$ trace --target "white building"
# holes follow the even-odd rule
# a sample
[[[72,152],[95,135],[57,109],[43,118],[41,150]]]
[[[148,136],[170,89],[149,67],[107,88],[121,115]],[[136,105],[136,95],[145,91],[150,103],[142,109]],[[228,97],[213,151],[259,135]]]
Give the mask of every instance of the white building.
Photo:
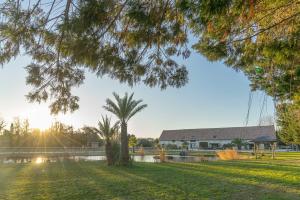
[[[164,146],[171,145],[175,145],[182,148],[183,144],[187,145],[189,149],[216,149],[223,148],[224,145],[229,144],[235,139],[241,139],[245,143],[249,143],[245,148],[253,149],[253,144],[252,140],[259,138],[265,138],[265,144],[263,141],[260,148],[269,148],[269,140],[276,140],[275,131],[273,124],[272,126],[263,126],[241,127],[216,128],[193,129],[171,130],[164,130],[161,135],[159,139],[161,145]]]

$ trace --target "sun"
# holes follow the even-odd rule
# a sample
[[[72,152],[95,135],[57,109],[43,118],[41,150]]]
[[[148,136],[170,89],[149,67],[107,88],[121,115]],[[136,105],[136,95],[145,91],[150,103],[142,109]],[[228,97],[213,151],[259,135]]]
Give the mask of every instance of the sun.
[[[20,117],[24,119],[28,119],[31,128],[37,128],[41,130],[44,130],[49,128],[55,119],[54,117],[50,115],[48,107],[40,106],[35,106],[37,107],[32,107],[23,112]]]
[[[43,163],[43,158],[42,157],[38,157],[37,159],[36,157],[35,164],[39,164]]]
[[[32,116],[29,118],[30,126],[33,128],[37,128],[41,130],[44,130],[50,127],[52,123],[52,121],[53,121],[51,117],[40,115],[42,116]]]

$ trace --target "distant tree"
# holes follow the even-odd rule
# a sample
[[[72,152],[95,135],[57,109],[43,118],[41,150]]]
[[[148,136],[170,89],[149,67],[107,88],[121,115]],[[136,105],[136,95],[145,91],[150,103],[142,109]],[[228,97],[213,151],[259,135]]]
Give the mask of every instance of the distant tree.
[[[86,128],[89,126],[86,126],[82,128],[81,127],[81,131],[84,136],[84,141],[86,141],[86,142],[82,144],[86,145],[84,146],[89,145],[90,142],[98,142],[98,143],[100,146],[104,145],[104,141],[103,140],[98,134],[93,131],[90,130],[92,129]]]
[[[160,147],[159,140],[157,137],[155,140],[154,138],[154,146],[156,147]]]
[[[12,134],[14,134],[14,124],[12,123],[11,122],[9,132]]]
[[[154,147],[154,143],[152,139],[144,138],[139,138],[138,141],[138,145],[137,143],[138,146],[147,147]]]
[[[6,123],[5,123],[4,119],[0,118],[0,136],[3,132],[5,127],[6,127]]]
[[[5,146],[16,147],[79,147],[88,146],[88,141],[97,142],[101,145],[103,144],[103,140],[99,137],[97,133],[86,131],[82,128],[77,130],[70,126],[57,121],[52,124],[48,129],[42,131],[39,129],[30,129],[30,125],[28,120],[21,120],[18,118],[14,118],[13,123],[10,124],[10,128],[2,131],[3,134],[0,133],[0,137],[5,138]],[[112,140],[119,140],[119,134],[115,134]],[[119,149],[118,145],[113,144],[117,147],[113,149]]]
[[[114,159],[112,142],[114,135],[116,135],[118,132],[119,127],[119,123],[111,124],[111,121],[107,116],[103,117],[102,115],[102,121],[99,121],[98,124],[98,128],[87,128],[94,132],[98,134],[104,139],[105,143],[105,148],[107,163],[109,165],[113,165],[114,163]]]
[[[29,128],[30,126],[29,121],[30,120],[26,119],[23,121],[22,130],[22,135],[26,135],[29,134]]]
[[[188,142],[186,141],[184,141],[181,146],[183,149],[187,149],[188,147]]]
[[[135,147],[137,144],[137,140],[136,136],[132,134],[132,135],[127,136],[129,137],[129,142],[128,143],[129,147],[131,147],[134,154],[135,152]]]
[[[285,144],[300,145],[300,111],[299,107],[293,104],[287,103],[283,103],[285,104],[280,104],[277,109],[279,110],[278,115],[278,120],[277,120],[279,128],[278,134],[280,138]]]
[[[133,92],[129,97],[127,93],[125,93],[125,96],[121,98],[118,94],[114,93],[113,94],[116,102],[112,101],[111,99],[107,99],[106,102],[106,106],[102,106],[108,111],[114,114],[119,119],[121,127],[121,152],[120,163],[123,165],[128,165],[129,163],[129,153],[128,144],[127,125],[128,121],[136,114],[148,106],[145,104],[140,105],[142,102],[142,100],[133,100]]]
[[[4,129],[3,134],[5,136],[9,136],[10,135],[10,131],[6,129]]]
[[[13,128],[14,126],[13,130],[14,130],[13,134],[18,135],[20,135],[22,131],[22,126],[21,121],[19,117],[15,117],[13,121]]]
[[[238,148],[238,150],[241,150],[242,146],[246,145],[245,144],[244,141],[240,138],[236,138],[232,140],[231,143],[232,144]]]
[[[14,140],[13,142],[14,134],[14,125],[12,122],[10,125],[10,129],[9,130],[6,134],[9,140],[9,146],[12,147],[14,146]]]
[[[53,134],[57,134],[55,135],[62,134],[64,132],[65,126],[64,124],[58,121],[56,121],[50,126],[49,131]]]

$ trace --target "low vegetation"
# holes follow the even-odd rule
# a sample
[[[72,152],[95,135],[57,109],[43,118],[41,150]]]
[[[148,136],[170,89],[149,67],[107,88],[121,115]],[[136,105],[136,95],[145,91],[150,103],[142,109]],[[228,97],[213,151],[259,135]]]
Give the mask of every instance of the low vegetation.
[[[109,167],[103,162],[66,162],[35,164],[0,164],[0,199],[6,200],[63,199],[114,199],[123,200],[128,199],[132,200],[157,199],[179,200],[187,199],[191,200],[196,199],[228,199],[232,200],[237,199],[299,199],[300,195],[300,153],[278,153],[278,160],[271,160],[266,156],[259,160],[245,160],[223,161],[196,163],[136,163],[131,167],[123,167],[117,166]]]
[[[241,157],[237,154],[239,153],[235,150],[229,149],[227,149],[223,151],[218,151],[217,153],[218,157],[222,160],[233,160],[238,159]]]

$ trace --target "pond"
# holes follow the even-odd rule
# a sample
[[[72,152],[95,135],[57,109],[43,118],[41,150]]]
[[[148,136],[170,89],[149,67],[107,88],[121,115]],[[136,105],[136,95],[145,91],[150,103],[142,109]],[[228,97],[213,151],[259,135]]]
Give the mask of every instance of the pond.
[[[74,162],[83,161],[101,161],[106,160],[106,156],[70,156],[66,157],[42,157],[20,158],[16,157],[12,158],[0,158],[0,163],[6,164],[15,163],[21,164],[22,163],[37,163],[35,164],[46,163],[58,162],[69,161],[76,161]],[[183,156],[171,155],[167,155],[166,158],[166,162],[186,162],[190,163],[194,162],[213,161],[217,160],[218,158],[214,156],[205,157],[191,156]],[[136,162],[147,162],[151,163],[160,162],[158,156],[153,155],[149,155],[141,156],[139,155],[135,155],[131,158]]]

